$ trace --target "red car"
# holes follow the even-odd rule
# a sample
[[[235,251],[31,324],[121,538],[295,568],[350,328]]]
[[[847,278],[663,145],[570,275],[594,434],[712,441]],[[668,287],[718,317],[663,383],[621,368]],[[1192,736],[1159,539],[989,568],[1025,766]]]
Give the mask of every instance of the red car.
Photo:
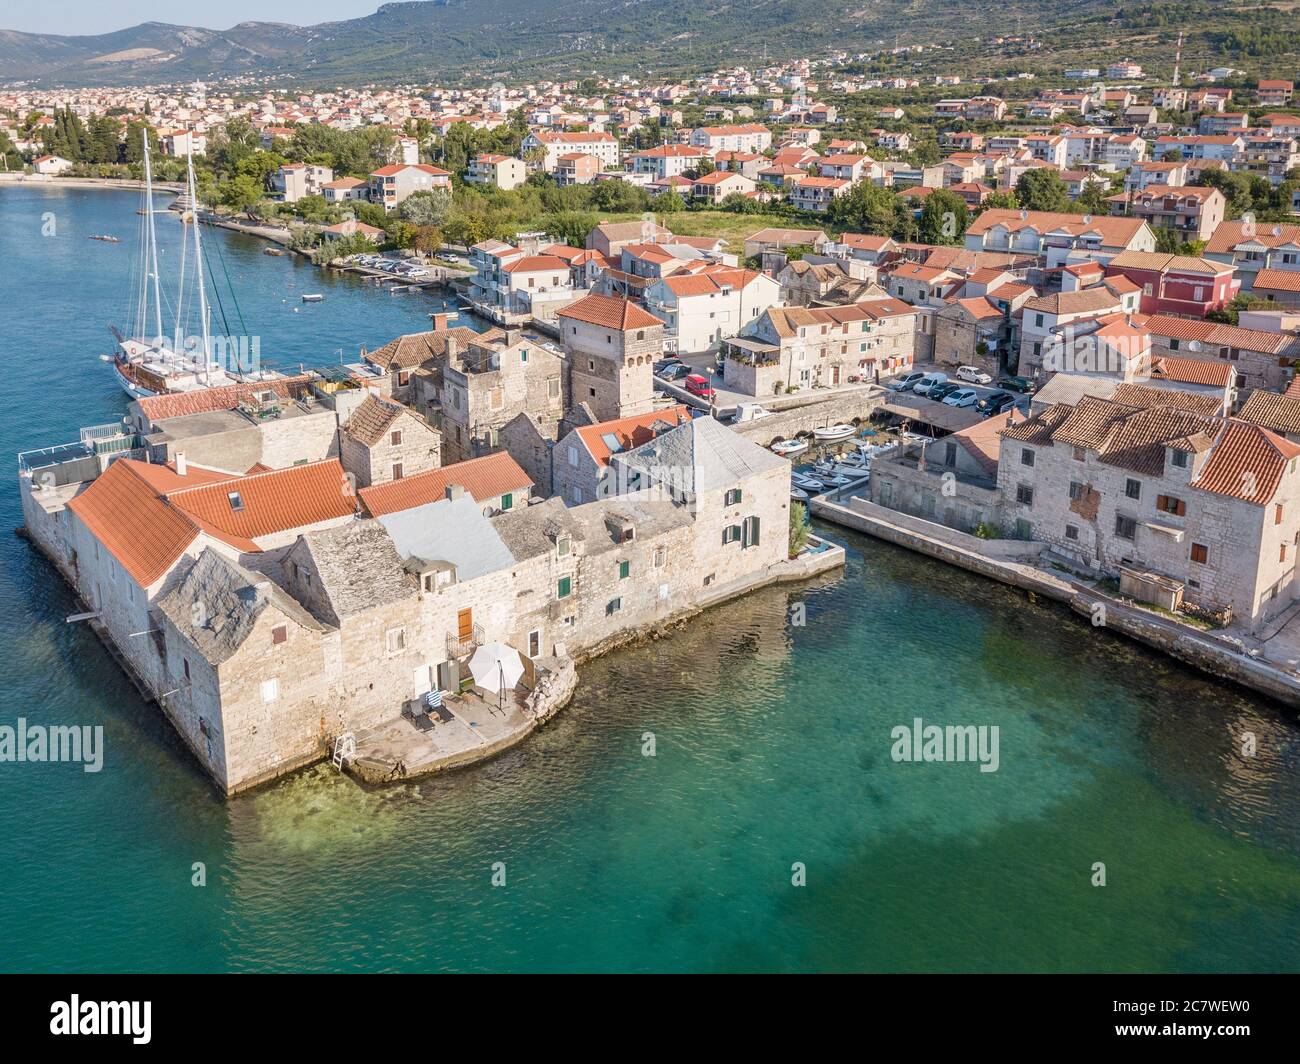
[[[700,374],[691,374],[684,379],[684,388],[691,394],[706,400],[712,400],[715,394],[714,390],[707,377]]]

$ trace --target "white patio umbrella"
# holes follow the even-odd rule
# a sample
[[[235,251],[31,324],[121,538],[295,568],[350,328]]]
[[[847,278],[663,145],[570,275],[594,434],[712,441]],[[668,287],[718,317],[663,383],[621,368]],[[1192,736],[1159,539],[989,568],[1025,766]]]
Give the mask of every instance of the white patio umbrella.
[[[470,659],[469,668],[476,684],[486,690],[499,692],[513,689],[523,674],[524,666],[519,651],[502,643],[489,643],[479,647]]]

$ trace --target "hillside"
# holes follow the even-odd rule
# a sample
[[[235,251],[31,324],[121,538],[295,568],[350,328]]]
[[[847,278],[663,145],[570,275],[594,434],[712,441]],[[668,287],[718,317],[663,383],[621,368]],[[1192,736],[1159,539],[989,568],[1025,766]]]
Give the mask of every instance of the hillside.
[[[223,31],[149,23],[98,36],[57,36],[0,31],[0,81],[53,85],[140,84],[222,79],[240,75],[279,76],[317,87],[378,81],[425,82],[464,76],[481,79],[633,72],[641,75],[697,72],[731,62],[753,66],[765,54],[772,59],[821,54],[833,49],[864,53],[899,44],[941,43],[951,47],[944,61],[990,72],[1011,61],[1021,69],[1129,53],[1158,67],[1172,64],[1172,39],[1181,27],[1191,33],[1183,57],[1250,67],[1300,49],[1282,6],[1242,2],[1122,4],[1115,0],[1013,0],[980,11],[933,0],[573,0],[558,6],[550,0],[424,0],[383,5],[371,16],[307,27],[250,21]],[[1034,48],[996,44],[991,38],[1006,32],[1038,37]],[[927,70],[944,52],[907,60]]]

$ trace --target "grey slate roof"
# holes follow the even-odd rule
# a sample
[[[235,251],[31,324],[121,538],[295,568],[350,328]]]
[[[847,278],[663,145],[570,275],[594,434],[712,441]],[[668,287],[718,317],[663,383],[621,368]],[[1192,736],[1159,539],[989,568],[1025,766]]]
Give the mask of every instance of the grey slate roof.
[[[304,551],[310,555],[328,602],[327,619],[336,625],[344,618],[378,606],[387,605],[415,595],[417,590],[406,577],[403,561],[386,529],[377,520],[351,521],[333,528],[304,534],[293,552]]]
[[[514,566],[515,558],[473,497],[464,496],[458,499],[446,499],[381,516],[378,520],[388,532],[399,555],[404,559],[415,557],[425,561],[448,561],[456,566],[458,581],[463,582],[485,574]]]
[[[514,509],[492,519],[492,526],[515,559],[521,561],[547,553],[555,548],[554,536],[557,532],[569,535],[572,540],[581,540],[582,527],[558,495],[544,501]]]
[[[210,664],[218,665],[231,657],[242,645],[264,610],[271,605],[303,628],[322,632],[323,626],[295,600],[265,576],[253,573],[210,547],[205,549],[176,587],[159,601],[158,606]]]
[[[743,437],[710,416],[698,417],[634,449],[612,457],[611,462],[632,471],[647,473],[652,481],[678,490],[696,494],[725,488],[753,476],[781,466],[788,466],[788,461]]]

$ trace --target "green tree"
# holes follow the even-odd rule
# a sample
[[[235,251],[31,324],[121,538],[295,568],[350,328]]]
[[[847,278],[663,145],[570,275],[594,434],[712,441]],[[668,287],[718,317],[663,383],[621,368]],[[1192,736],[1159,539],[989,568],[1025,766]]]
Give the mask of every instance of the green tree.
[[[1016,198],[1026,210],[1056,212],[1068,212],[1072,208],[1067,188],[1057,171],[1045,167],[1028,170],[1020,177],[1016,187]]]
[[[920,242],[936,245],[955,245],[961,243],[969,222],[969,211],[966,203],[960,196],[947,190],[940,189],[933,192],[925,199],[918,224]]]
[[[543,219],[544,229],[562,243],[569,246],[581,248],[585,245],[587,235],[599,222],[599,217],[595,213],[580,211],[564,211],[547,215]]]
[[[446,223],[452,207],[452,194],[447,188],[413,192],[397,209],[401,218],[418,227],[441,227]]]

